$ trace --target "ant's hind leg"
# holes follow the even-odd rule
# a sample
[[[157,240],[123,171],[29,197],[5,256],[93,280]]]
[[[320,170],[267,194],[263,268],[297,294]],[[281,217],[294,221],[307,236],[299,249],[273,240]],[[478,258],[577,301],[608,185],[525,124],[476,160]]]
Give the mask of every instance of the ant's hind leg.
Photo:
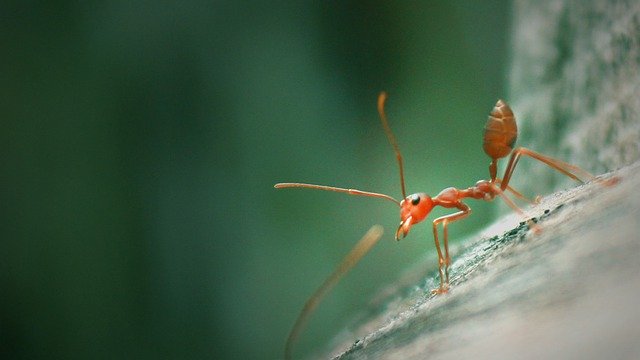
[[[515,149],[512,153],[500,185],[501,190],[505,190],[507,187],[516,165],[521,155],[525,155],[544,163],[550,167],[575,180],[582,183],[596,179],[593,175],[579,167],[554,158],[549,157],[529,149],[521,147]]]

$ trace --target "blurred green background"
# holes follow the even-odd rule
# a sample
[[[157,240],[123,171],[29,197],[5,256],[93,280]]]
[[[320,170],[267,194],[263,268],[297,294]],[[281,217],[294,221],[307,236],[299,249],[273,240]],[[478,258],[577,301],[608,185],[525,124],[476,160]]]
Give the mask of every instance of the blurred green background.
[[[297,355],[320,349],[379,288],[394,281],[406,268],[434,250],[430,225],[417,226],[400,244],[393,240],[399,210],[386,201],[307,190],[274,190],[274,182],[301,181],[381,192],[400,198],[396,161],[377,118],[376,97],[381,90],[388,91],[387,113],[404,154],[408,192],[424,191],[434,195],[446,186],[466,187],[487,176],[488,160],[481,149],[482,128],[489,111],[505,91],[510,6],[507,1],[343,2],[238,2],[184,1],[10,1],[0,4],[2,139],[2,237],[0,241],[0,351],[2,358],[279,358],[288,332],[304,302],[368,228],[378,222],[387,230],[381,242],[321,305],[295,351]],[[450,236],[455,240],[491,221],[495,204],[469,202],[475,212],[469,219],[451,226]]]

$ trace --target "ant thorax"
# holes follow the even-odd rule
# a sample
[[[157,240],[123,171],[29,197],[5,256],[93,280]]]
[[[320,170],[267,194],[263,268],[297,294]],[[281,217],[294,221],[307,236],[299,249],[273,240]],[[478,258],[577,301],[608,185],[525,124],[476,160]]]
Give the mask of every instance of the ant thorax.
[[[473,195],[471,197],[478,199],[482,199],[486,201],[490,201],[494,199],[496,195],[495,186],[493,183],[487,180],[479,180],[473,187],[469,189],[473,191]]]

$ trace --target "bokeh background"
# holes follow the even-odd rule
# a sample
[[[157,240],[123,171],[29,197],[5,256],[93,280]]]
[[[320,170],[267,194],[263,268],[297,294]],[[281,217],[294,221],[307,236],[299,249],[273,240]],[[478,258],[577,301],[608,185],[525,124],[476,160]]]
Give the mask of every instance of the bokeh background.
[[[11,1],[0,3],[1,145],[0,348],[1,358],[280,358],[284,340],[304,302],[372,223],[383,224],[387,233],[381,242],[320,306],[295,351],[300,355],[320,350],[381,287],[395,281],[406,268],[434,250],[430,225],[416,226],[408,238],[396,244],[393,238],[399,211],[387,201],[306,190],[274,190],[273,183],[284,181],[311,182],[400,195],[395,158],[377,118],[376,97],[382,89],[389,93],[387,112],[404,155],[408,191],[435,194],[447,186],[466,187],[487,176],[488,160],[481,149],[482,126],[496,99],[507,96],[505,73],[509,60],[510,2],[427,1],[423,2],[348,1],[332,2],[179,1]],[[495,216],[495,204],[471,203],[474,215],[449,229],[453,240],[483,226]]]

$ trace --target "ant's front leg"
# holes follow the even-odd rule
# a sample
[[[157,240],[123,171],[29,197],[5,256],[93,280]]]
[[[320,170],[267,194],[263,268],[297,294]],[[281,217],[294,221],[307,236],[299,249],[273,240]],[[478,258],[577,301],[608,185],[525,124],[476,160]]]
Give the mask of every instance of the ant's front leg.
[[[466,204],[459,202],[454,205],[462,211],[447,215],[435,219],[433,222],[433,226],[434,240],[438,254],[439,262],[440,288],[432,290],[432,293],[437,294],[447,293],[449,285],[449,267],[451,263],[448,246],[448,230],[447,228],[448,224],[464,218],[470,214],[471,210]],[[443,257],[439,242],[437,226],[439,223],[443,223],[443,230],[445,254]]]

